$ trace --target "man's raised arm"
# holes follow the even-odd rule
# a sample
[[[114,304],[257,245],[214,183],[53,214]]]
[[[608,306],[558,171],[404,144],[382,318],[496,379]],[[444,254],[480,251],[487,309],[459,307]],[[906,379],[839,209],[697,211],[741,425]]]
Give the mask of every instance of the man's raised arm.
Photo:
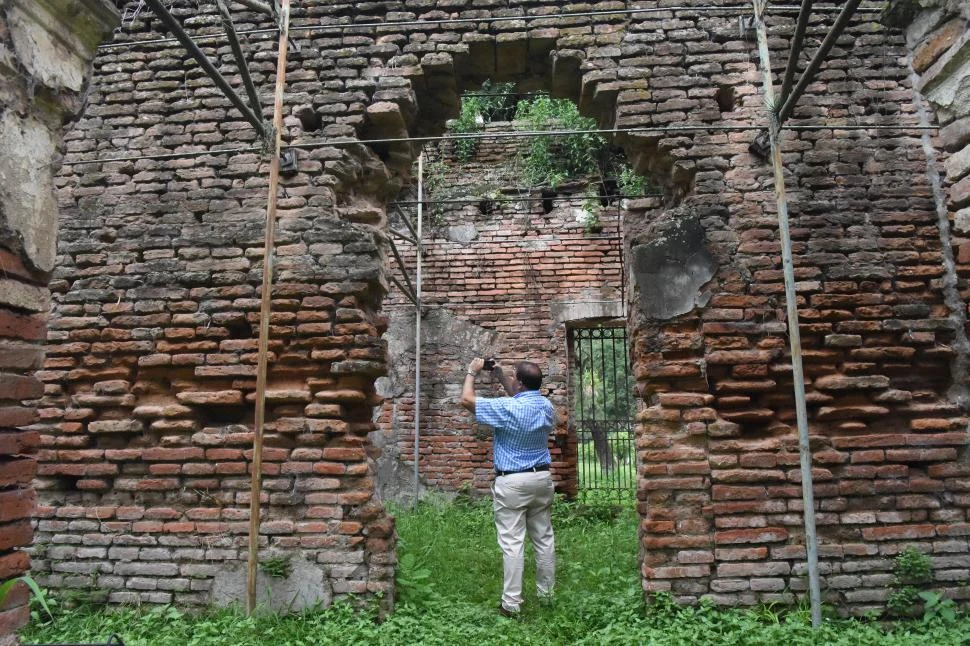
[[[484,364],[484,359],[476,357],[469,363],[463,383],[460,403],[462,407],[474,414],[476,397],[474,387],[476,377],[481,370]]]

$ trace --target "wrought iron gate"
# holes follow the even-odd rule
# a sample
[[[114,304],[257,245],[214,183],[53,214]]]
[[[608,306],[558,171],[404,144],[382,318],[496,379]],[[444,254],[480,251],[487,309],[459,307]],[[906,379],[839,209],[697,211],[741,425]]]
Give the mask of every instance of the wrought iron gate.
[[[634,500],[636,484],[636,455],[634,437],[635,404],[633,394],[634,381],[630,373],[625,327],[595,327],[591,328],[571,328],[568,332],[568,341],[571,355],[570,426],[578,441],[578,485],[580,499],[586,502],[625,502]]]

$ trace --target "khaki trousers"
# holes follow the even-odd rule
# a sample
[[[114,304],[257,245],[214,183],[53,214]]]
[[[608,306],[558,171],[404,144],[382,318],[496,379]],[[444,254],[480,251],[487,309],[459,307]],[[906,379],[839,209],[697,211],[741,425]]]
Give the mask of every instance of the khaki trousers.
[[[522,600],[522,579],[524,564],[524,543],[527,530],[534,548],[536,560],[536,582],[539,596],[552,596],[555,579],[555,555],[554,536],[551,520],[551,508],[554,497],[554,488],[551,474],[547,471],[520,473],[496,477],[492,487],[493,497],[493,506],[498,543],[503,553],[504,576],[502,602],[505,608],[512,611],[518,611]]]

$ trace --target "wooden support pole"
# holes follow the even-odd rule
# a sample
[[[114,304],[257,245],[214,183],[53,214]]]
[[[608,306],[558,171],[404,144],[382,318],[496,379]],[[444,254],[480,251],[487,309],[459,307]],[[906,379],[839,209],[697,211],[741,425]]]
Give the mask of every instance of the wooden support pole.
[[[779,234],[781,241],[788,330],[792,367],[797,426],[798,430],[806,553],[812,624],[817,629],[821,624],[821,607],[812,469],[812,457],[809,439],[806,402],[798,315],[787,202],[780,145],[780,117],[772,108],[775,100],[766,29],[763,14],[767,0],[753,0],[754,18],[763,77],[764,97],[768,110],[769,125],[768,129],[778,215]]]
[[[256,608],[256,586],[259,540],[261,480],[263,437],[263,428],[265,416],[265,395],[267,379],[267,361],[273,273],[273,260],[281,145],[283,99],[286,71],[290,0],[280,0],[280,30],[273,124],[274,128],[274,142],[271,159],[265,229],[259,331],[257,376],[251,486],[247,595],[247,612],[251,614]]]

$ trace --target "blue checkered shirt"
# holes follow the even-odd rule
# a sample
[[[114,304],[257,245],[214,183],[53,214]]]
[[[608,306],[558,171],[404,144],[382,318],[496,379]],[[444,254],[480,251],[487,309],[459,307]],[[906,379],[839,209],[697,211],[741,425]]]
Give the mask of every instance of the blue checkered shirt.
[[[554,410],[550,401],[535,390],[521,392],[512,397],[488,398],[476,398],[475,405],[476,422],[494,427],[494,465],[496,470],[511,471],[528,469],[534,466],[549,464],[551,459],[548,447],[548,437],[554,427]]]

